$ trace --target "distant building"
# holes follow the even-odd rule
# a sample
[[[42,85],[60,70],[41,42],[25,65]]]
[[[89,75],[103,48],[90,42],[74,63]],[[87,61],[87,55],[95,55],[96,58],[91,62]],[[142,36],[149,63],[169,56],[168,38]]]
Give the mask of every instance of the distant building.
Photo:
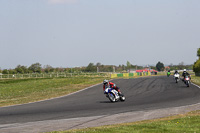
[[[169,68],[171,67],[167,66],[165,67],[165,71],[167,71],[171,69]]]
[[[157,71],[153,69],[150,69],[146,68],[144,69],[136,70],[136,72],[151,72],[151,74],[157,74],[158,71]]]

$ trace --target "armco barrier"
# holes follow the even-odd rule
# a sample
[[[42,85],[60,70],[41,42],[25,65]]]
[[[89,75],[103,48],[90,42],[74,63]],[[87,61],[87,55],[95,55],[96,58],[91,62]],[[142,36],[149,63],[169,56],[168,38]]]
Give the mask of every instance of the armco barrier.
[[[137,77],[140,76],[149,76],[152,74],[149,72],[139,72],[135,73],[115,73],[110,75],[112,76],[109,76],[113,79],[114,78],[133,78],[137,76]]]
[[[118,77],[117,74],[111,74],[111,78],[117,78]]]

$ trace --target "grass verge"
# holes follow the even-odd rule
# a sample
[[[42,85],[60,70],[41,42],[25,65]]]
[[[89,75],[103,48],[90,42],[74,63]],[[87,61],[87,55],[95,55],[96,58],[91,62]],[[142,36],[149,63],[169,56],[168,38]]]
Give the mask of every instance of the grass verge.
[[[49,78],[43,79],[36,78],[38,79],[10,79],[0,80],[0,106],[5,106],[33,102],[41,100],[49,99],[50,98],[62,96],[82,89],[98,83],[101,83],[105,77],[83,77],[79,76],[79,77],[59,78]]]
[[[149,120],[131,123],[118,124],[114,125],[104,126],[92,128],[80,129],[64,131],[60,131],[50,132],[53,133],[199,133],[200,131],[200,111],[195,111],[185,114],[177,115],[159,119]]]
[[[191,81],[196,84],[200,86],[200,77],[192,75],[191,77]]]

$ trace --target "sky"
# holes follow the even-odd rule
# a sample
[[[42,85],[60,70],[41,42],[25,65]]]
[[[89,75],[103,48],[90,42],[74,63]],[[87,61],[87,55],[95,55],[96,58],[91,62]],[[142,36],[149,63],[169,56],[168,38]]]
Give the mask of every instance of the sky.
[[[127,61],[134,65],[155,65],[160,61],[166,65],[172,64],[176,65],[183,61],[186,64],[193,64],[197,59],[197,48],[200,48],[200,0],[110,0],[0,0],[0,69],[12,69],[19,65],[23,65],[28,67],[32,64],[39,62],[42,66],[46,65],[50,65],[54,67],[70,67],[87,66],[90,62],[95,64],[99,62],[105,65],[115,65],[126,64]]]

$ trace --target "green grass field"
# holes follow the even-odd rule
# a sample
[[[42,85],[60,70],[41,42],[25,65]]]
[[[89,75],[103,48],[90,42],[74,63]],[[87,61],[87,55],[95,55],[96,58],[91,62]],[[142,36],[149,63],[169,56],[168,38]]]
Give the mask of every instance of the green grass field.
[[[33,102],[41,100],[49,99],[50,98],[62,96],[79,90],[90,86],[99,83],[101,83],[105,77],[83,77],[79,76],[79,77],[59,78],[45,78],[25,79],[1,79],[0,82],[0,106],[5,106]]]

